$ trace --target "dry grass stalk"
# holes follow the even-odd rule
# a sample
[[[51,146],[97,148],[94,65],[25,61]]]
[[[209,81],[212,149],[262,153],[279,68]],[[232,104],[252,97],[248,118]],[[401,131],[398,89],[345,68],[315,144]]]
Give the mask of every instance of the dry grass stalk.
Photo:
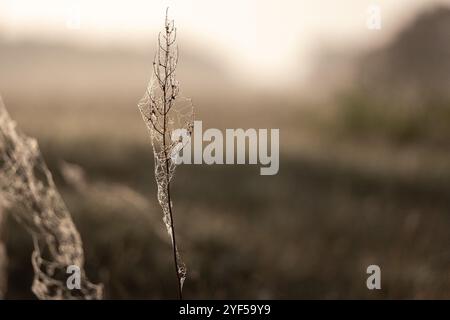
[[[178,295],[181,300],[183,284],[186,278],[186,268],[177,248],[173,214],[173,207],[171,197],[170,184],[174,176],[176,165],[172,158],[173,155],[180,151],[180,141],[172,141],[171,136],[175,129],[185,129],[188,134],[192,133],[193,125],[193,107],[189,99],[183,99],[179,97],[179,84],[175,77],[175,72],[178,61],[178,49],[176,45],[176,30],[173,20],[168,20],[168,12],[166,11],[164,31],[159,33],[157,52],[154,59],[152,77],[144,96],[138,106],[144,120],[150,132],[155,160],[155,176],[158,190],[157,194],[158,200],[163,212],[163,219],[168,233],[172,242],[174,261],[178,283]]]

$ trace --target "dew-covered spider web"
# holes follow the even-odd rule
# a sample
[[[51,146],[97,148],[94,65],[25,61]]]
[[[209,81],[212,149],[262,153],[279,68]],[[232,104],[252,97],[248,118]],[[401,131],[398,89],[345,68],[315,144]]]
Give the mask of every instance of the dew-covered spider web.
[[[40,299],[102,299],[102,286],[93,284],[87,279],[84,269],[84,254],[80,236],[62,199],[56,188],[52,176],[45,163],[35,139],[28,137],[17,130],[15,122],[11,119],[0,98],[0,193],[3,207],[13,207],[12,213],[15,219],[30,233],[33,240],[34,248],[32,255],[32,264],[34,271],[32,291]],[[66,282],[68,277],[67,268],[72,265],[77,266],[81,272],[80,289],[69,289]]]

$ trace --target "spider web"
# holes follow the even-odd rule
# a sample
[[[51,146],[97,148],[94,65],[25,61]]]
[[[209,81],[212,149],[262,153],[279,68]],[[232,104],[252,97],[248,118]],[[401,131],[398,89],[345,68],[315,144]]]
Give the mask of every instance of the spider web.
[[[32,236],[34,247],[32,255],[32,264],[34,271],[32,291],[40,299],[102,299],[102,286],[93,284],[89,282],[83,269],[84,261],[84,254],[80,236],[62,199],[56,188],[51,174],[47,167],[41,154],[36,140],[28,137],[16,130],[16,125],[9,116],[0,98],[0,191],[3,206],[14,206],[13,216]],[[81,272],[81,289],[69,290],[66,283],[67,276],[66,271],[69,265],[75,265],[79,267]]]
[[[172,200],[169,203],[169,185],[175,175],[176,165],[172,158],[173,154],[181,151],[185,146],[185,141],[176,140],[172,142],[172,131],[179,129],[185,129],[188,134],[192,133],[193,123],[193,107],[191,99],[182,97],[178,97],[170,110],[171,116],[166,119],[166,134],[162,134],[156,130],[159,126],[163,127],[163,120],[157,116],[157,112],[152,105],[155,100],[158,103],[162,103],[161,90],[156,80],[154,75],[153,75],[145,94],[138,105],[140,112],[150,134],[154,158],[155,168],[154,172],[157,185],[157,198],[163,212],[163,222],[175,248],[178,267],[178,272],[182,288],[186,277],[186,267],[177,248],[173,242],[173,231],[170,210],[173,206]],[[153,126],[157,122],[157,127]]]

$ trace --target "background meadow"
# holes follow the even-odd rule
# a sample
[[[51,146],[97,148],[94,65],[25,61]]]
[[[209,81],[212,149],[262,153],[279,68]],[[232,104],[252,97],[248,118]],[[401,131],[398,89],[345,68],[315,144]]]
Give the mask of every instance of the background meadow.
[[[347,1],[335,22],[311,21],[311,26],[322,26],[322,33],[317,32],[315,46],[310,45],[308,60],[304,55],[304,36],[289,24],[283,34],[274,29],[276,42],[262,37],[247,50],[244,42],[213,25],[210,33],[230,42],[231,49],[196,34],[187,19],[209,22],[201,14],[209,10],[210,20],[221,13],[199,3],[183,18],[183,7],[176,8],[172,16],[179,21],[180,56],[178,75],[183,95],[193,98],[196,116],[205,128],[280,128],[280,170],[277,176],[259,176],[259,165],[183,165],[178,168],[173,187],[176,233],[189,272],[184,289],[185,298],[289,299],[314,298],[450,298],[450,72],[450,9],[446,3],[412,1],[408,10],[395,9],[382,0],[387,17],[380,32],[365,29],[365,5],[360,7],[360,15],[344,10],[354,2]],[[15,24],[0,23],[0,91],[6,106],[23,131],[39,140],[41,149],[83,239],[88,277],[95,282],[104,282],[106,298],[176,298],[171,251],[157,200],[153,172],[153,157],[149,139],[137,107],[150,75],[157,34],[152,28],[133,43],[122,40],[100,42],[114,33],[115,28],[90,29],[55,31],[53,26],[24,18]],[[5,235],[9,260],[7,298],[32,298],[31,238],[10,217]],[[369,291],[366,287],[366,267],[372,263],[382,267],[382,291]],[[358,35],[348,34],[338,43],[336,34],[325,32],[342,21],[351,20]],[[157,29],[163,24],[164,6],[157,4],[148,23]],[[283,9],[280,20],[263,20],[271,14],[263,13],[258,23],[269,30],[283,20]],[[250,13],[244,7],[236,19],[238,26]],[[280,45],[281,54],[275,48],[292,37],[293,46]],[[297,10],[298,20],[307,19],[307,14]],[[41,27],[31,31],[32,22]],[[282,66],[277,59],[290,61]],[[74,37],[64,40],[64,32]]]

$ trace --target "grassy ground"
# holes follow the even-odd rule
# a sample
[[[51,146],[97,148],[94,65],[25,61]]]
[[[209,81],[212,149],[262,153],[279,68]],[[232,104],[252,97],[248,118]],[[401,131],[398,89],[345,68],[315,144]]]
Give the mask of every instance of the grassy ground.
[[[343,122],[317,122],[310,112],[292,108],[283,113],[271,108],[271,101],[258,105],[260,117],[254,117],[254,107],[231,113],[218,107],[211,113],[202,103],[197,112],[207,127],[280,127],[281,133],[280,173],[275,176],[260,176],[257,166],[180,166],[173,187],[176,227],[182,253],[188,266],[188,279],[185,284],[185,296],[189,298],[450,298],[450,279],[448,271],[450,260],[450,156],[446,151],[415,140],[399,146],[388,137],[375,133],[376,139],[360,138],[360,129]],[[131,106],[123,109],[107,99],[109,108],[82,107],[70,109],[40,105],[39,116],[30,117],[30,110],[21,108],[20,98],[11,99],[12,114],[27,132],[38,137],[47,160],[82,236],[86,253],[87,272],[92,280],[104,282],[107,298],[176,298],[175,280],[170,247],[161,219],[161,213],[156,201],[152,156],[144,128],[132,100],[115,102]],[[30,286],[32,275],[30,261],[31,241],[20,227],[10,219],[8,231],[9,275],[9,298],[31,297]],[[60,165],[62,160],[78,164],[85,170],[88,182],[83,189],[76,189],[61,178]],[[382,271],[382,291],[369,291],[366,287],[366,266],[378,264]]]

